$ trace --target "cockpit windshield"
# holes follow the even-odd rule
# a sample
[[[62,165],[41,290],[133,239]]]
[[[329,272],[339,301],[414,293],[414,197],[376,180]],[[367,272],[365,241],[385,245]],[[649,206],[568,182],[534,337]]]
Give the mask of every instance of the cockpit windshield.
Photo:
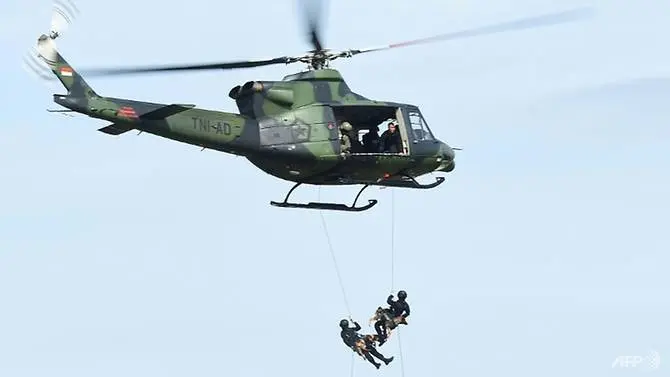
[[[420,141],[433,141],[434,138],[428,126],[420,112],[416,109],[408,110],[408,115],[412,131],[412,136],[415,140]]]

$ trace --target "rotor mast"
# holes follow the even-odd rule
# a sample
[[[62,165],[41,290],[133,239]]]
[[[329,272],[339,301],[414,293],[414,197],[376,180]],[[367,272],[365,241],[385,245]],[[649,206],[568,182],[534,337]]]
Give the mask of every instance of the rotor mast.
[[[321,51],[312,51],[310,55],[299,61],[303,62],[308,64],[308,69],[313,70],[318,70],[328,68],[330,60],[325,49]]]
[[[307,64],[309,70],[316,70],[325,69],[330,67],[330,61],[343,57],[346,58],[351,57],[355,54],[355,50],[351,50],[334,53],[330,52],[332,50],[325,49],[321,50],[313,50],[307,55],[298,58],[295,60]]]

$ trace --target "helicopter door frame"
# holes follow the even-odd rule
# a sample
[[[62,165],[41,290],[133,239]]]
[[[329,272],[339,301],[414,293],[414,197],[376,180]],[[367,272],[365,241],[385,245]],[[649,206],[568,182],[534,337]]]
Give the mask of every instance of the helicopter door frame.
[[[405,120],[405,107],[399,106],[396,110],[396,119],[395,119],[398,124],[398,130],[400,134],[402,142],[403,150],[399,155],[410,155],[411,151],[407,124]]]

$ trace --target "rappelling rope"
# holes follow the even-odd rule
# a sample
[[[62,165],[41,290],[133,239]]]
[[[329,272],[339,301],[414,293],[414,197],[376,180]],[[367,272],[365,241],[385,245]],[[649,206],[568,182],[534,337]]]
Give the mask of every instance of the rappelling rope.
[[[398,333],[397,335],[399,351],[400,360],[401,376],[405,377],[404,376],[404,365],[402,348],[402,344],[400,334],[400,329],[398,329]]]
[[[395,225],[394,194],[394,190],[395,189],[391,188],[391,293],[393,293],[394,285],[394,260],[395,230]]]
[[[345,304],[350,320],[352,319],[352,314],[348,300],[346,295],[346,291],[343,282],[337,262],[333,248],[331,239],[328,230],[326,222],[322,210],[318,210],[319,213],[331,256],[337,275],[339,283],[342,293]],[[351,355],[350,368],[350,377],[354,377],[354,357],[355,355],[353,351]],[[321,187],[319,187],[318,192],[318,197],[317,201],[320,201],[321,197]]]
[[[395,205],[394,188],[390,188],[391,192],[391,295],[394,291],[394,273],[395,267],[394,263],[395,255],[394,249],[395,245]],[[397,329],[397,335],[399,351],[400,360],[401,376],[404,377],[404,366],[402,348],[402,344],[400,336],[400,326]]]
[[[324,215],[323,216],[322,210],[318,210],[324,231],[327,241],[330,254],[335,268],[339,283],[342,293],[346,308],[350,318],[352,316],[348,300],[346,295],[346,291],[343,282],[337,262],[333,248],[331,239],[328,230]],[[318,191],[319,199],[320,202],[320,187]]]
[[[322,210],[318,210],[322,225],[326,238],[328,244],[328,248],[334,265],[346,308],[350,319],[352,319],[352,314],[339,268],[332,244],[327,225]],[[394,263],[395,255],[394,249],[395,247],[395,200],[393,187],[391,189],[391,293],[393,293],[394,285],[394,273],[395,267]],[[402,345],[400,337],[399,327],[397,336],[398,340],[401,369],[401,376],[404,377],[404,366],[402,350]],[[354,377],[354,355],[352,352],[350,372],[350,376]],[[318,188],[318,202],[321,198],[321,187]]]

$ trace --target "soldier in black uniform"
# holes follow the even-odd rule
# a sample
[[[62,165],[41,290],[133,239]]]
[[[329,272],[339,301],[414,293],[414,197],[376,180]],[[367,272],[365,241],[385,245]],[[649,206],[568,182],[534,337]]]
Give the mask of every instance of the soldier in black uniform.
[[[385,363],[387,365],[394,359],[393,357],[387,358],[377,351],[374,345],[375,336],[371,335],[363,336],[357,333],[362,327],[355,321],[354,322],[355,327],[349,327],[349,321],[345,319],[340,320],[341,333],[341,337],[344,343],[355,351],[362,355],[372,364],[373,364],[378,370],[381,364],[375,361],[372,356],[374,356]]]
[[[398,291],[398,301],[393,300],[394,295],[389,295],[387,299],[387,303],[390,307],[382,311],[382,312],[374,326],[378,336],[380,346],[385,343],[387,336],[388,338],[387,323],[390,323],[388,330],[395,329],[396,325],[395,326],[396,321],[400,324],[408,324],[405,320],[410,314],[410,307],[406,300],[407,294],[404,290]],[[390,321],[383,317],[384,311],[390,317]]]
[[[408,294],[404,290],[398,291],[398,300],[393,302],[393,295],[389,295],[387,299],[387,304],[389,304],[394,317],[402,317],[403,320],[410,315],[410,309],[409,305],[406,300]]]
[[[402,153],[403,151],[402,143],[400,133],[397,129],[397,124],[394,122],[390,122],[388,125],[388,129],[381,134],[379,141],[380,152],[395,153]]]

